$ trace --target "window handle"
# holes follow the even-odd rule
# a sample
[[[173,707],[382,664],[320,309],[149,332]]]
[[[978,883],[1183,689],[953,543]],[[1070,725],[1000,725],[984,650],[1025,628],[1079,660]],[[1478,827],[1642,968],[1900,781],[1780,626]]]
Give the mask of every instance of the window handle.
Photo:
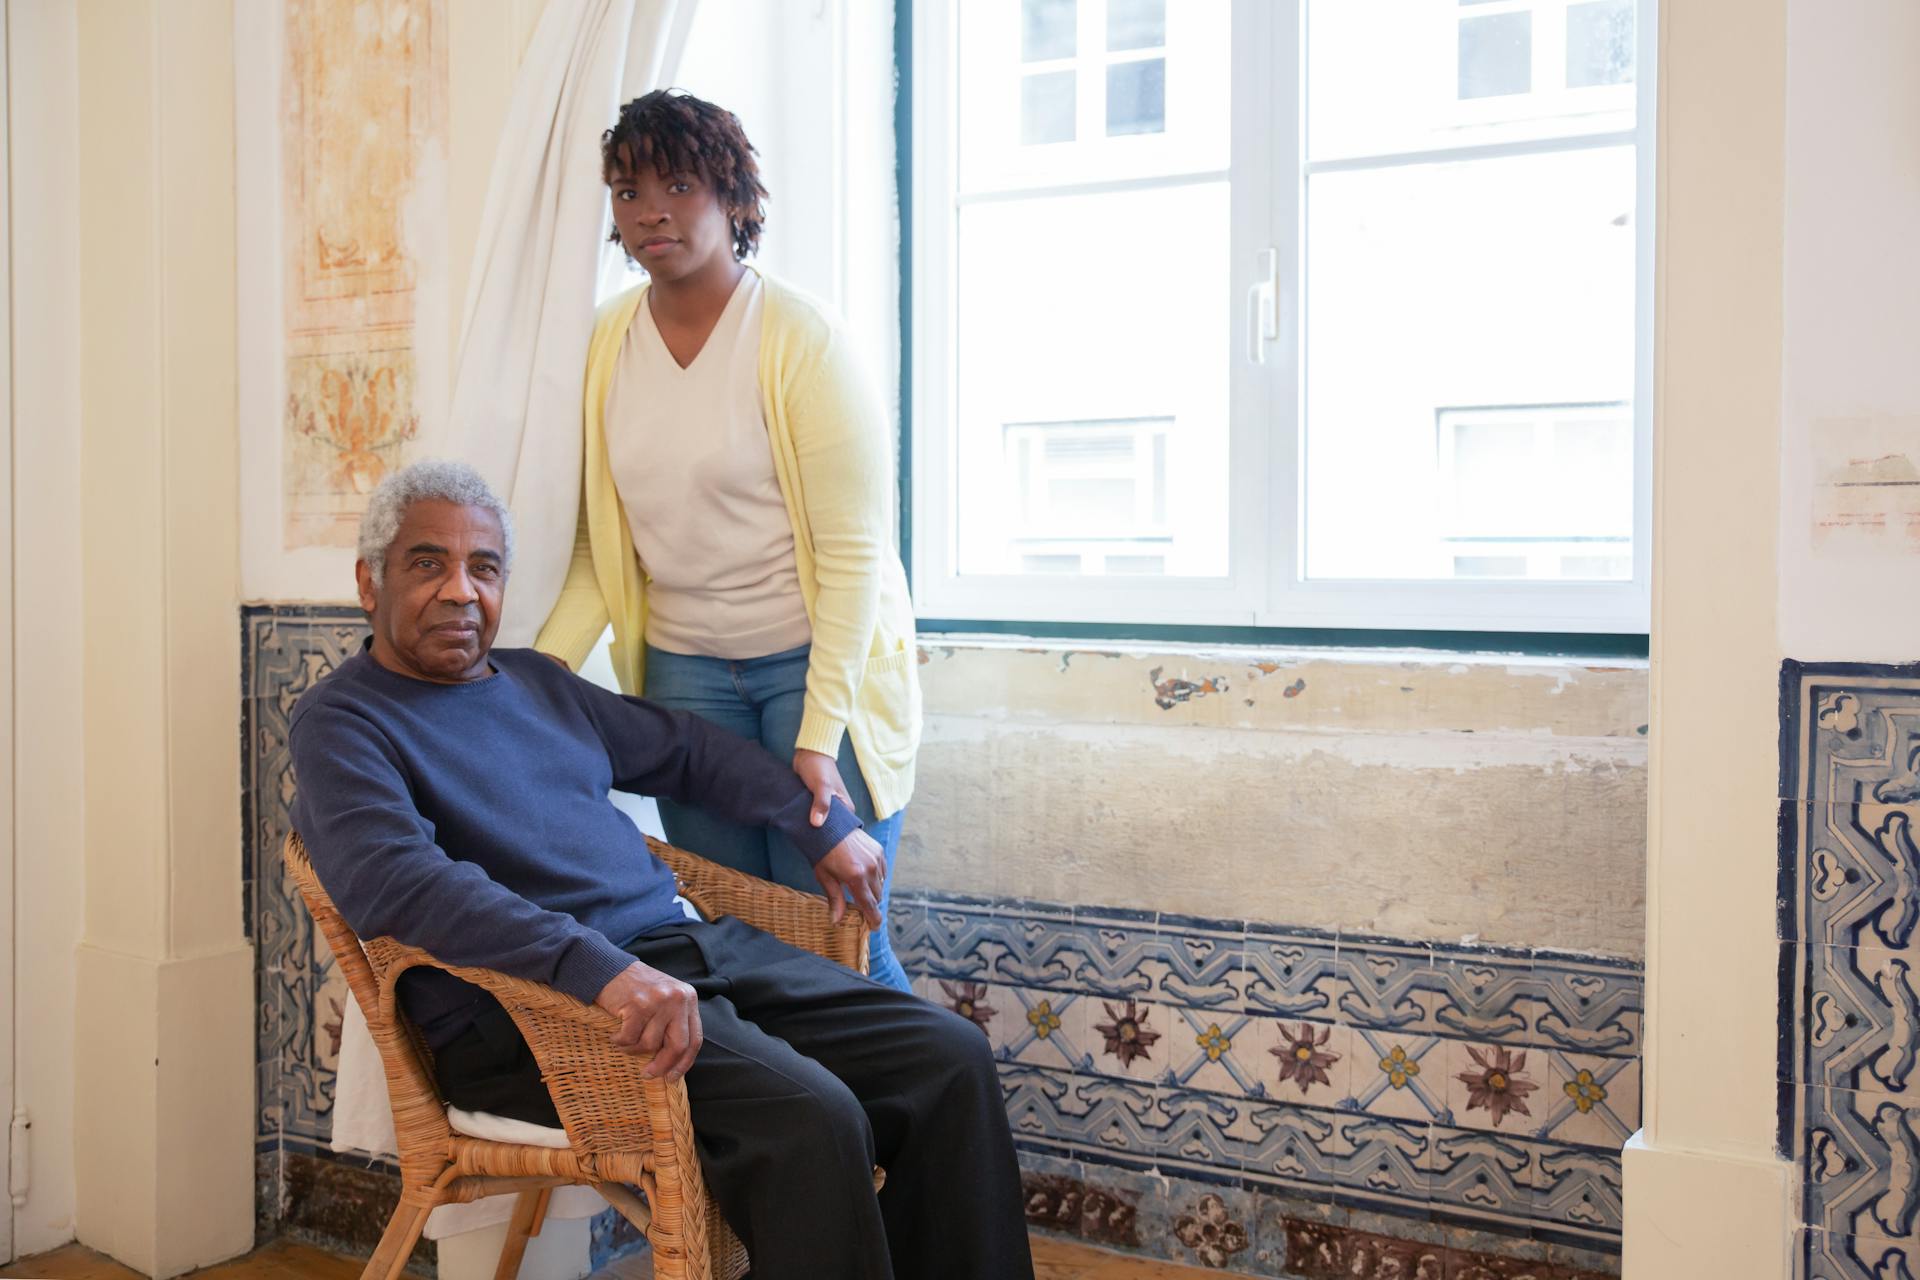
[[[1260,252],[1260,270],[1248,292],[1248,329],[1249,359],[1253,364],[1264,365],[1267,359],[1266,346],[1278,338],[1277,294],[1278,290],[1278,251],[1270,247]]]

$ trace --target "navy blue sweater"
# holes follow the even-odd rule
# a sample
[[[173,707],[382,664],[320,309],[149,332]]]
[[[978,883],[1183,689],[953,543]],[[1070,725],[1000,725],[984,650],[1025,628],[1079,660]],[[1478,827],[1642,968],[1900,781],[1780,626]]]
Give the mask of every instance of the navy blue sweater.
[[[323,884],[346,920],[362,937],[392,936],[448,963],[489,968],[544,983],[588,1003],[633,960],[619,945],[679,917],[672,873],[652,856],[636,826],[607,798],[613,788],[699,805],[735,823],[777,828],[816,863],[861,823],[837,801],[822,828],[809,825],[810,794],[790,767],[763,748],[684,712],[606,691],[531,650],[494,650],[491,678],[448,686],[389,672],[363,650],[303,695],[291,715],[290,742],[297,787],[292,816]],[[415,969],[401,979],[402,1004],[434,1048],[457,1036],[491,1000],[477,989],[440,971]]]

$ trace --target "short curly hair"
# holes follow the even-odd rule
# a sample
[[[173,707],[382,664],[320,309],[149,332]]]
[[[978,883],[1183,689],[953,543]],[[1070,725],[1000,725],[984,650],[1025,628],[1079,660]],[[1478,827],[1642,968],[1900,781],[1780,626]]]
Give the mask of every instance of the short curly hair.
[[[514,526],[510,511],[473,467],[457,460],[422,459],[386,476],[374,490],[360,521],[357,550],[358,558],[366,563],[375,589],[384,586],[387,556],[411,505],[424,501],[441,501],[461,506],[476,506],[493,512],[502,524],[504,571],[510,571],[514,553]]]
[[[743,260],[756,251],[765,220],[767,191],[761,182],[755,152],[734,113],[678,89],[652,91],[623,105],[614,126],[602,133],[602,178],[611,186],[617,175],[635,173],[641,163],[651,163],[657,174],[693,173],[713,187],[731,218],[735,259]],[[617,228],[609,241],[620,241]]]

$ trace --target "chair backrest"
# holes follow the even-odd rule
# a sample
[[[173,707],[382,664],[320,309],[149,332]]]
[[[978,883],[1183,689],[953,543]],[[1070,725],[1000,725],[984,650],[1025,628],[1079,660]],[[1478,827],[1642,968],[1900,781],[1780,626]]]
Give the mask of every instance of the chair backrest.
[[[441,1168],[452,1143],[444,1106],[420,1043],[397,1003],[396,983],[405,966],[378,969],[352,928],[346,924],[321,884],[298,834],[290,832],[284,845],[283,860],[319,930],[326,939],[363,1014],[383,1062],[403,1173],[408,1184],[414,1182],[415,1166],[428,1177]]]

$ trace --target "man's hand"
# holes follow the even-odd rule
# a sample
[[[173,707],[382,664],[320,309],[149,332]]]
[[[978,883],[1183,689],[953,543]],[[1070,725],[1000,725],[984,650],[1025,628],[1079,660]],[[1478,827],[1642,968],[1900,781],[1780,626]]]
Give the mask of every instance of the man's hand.
[[[817,828],[824,823],[829,814],[830,799],[837,795],[850,811],[854,806],[833,757],[820,752],[802,748],[795,751],[792,767],[814,797],[810,815],[811,825]]]
[[[879,845],[862,830],[855,830],[815,865],[815,874],[827,896],[832,921],[836,924],[843,918],[847,894],[851,894],[854,904],[871,928],[878,929],[881,924],[879,902],[884,887],[886,870],[884,855]]]
[[[678,1081],[693,1063],[703,1043],[700,1015],[693,987],[637,961],[606,984],[594,1004],[620,1019],[621,1026],[610,1036],[611,1045],[626,1052],[654,1055],[643,1071],[645,1075],[665,1078],[669,1082]]]

